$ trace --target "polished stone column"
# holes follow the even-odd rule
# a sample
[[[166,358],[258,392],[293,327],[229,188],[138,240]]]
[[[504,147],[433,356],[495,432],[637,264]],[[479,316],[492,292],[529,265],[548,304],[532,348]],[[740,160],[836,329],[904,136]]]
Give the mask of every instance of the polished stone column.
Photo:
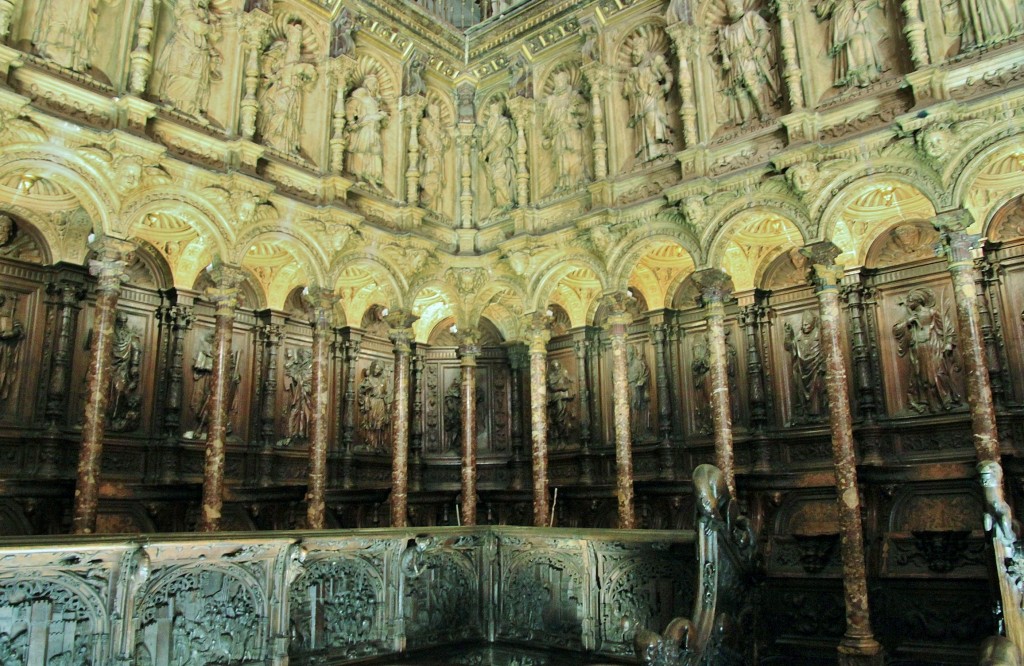
[[[725,334],[725,302],[731,297],[732,287],[731,278],[720,269],[710,268],[694,273],[693,279],[700,291],[701,300],[707,311],[706,318],[708,329],[707,335],[710,358],[711,406],[715,447],[715,463],[722,471],[731,494],[736,494],[730,393],[728,371],[728,353]]]
[[[233,326],[239,291],[238,286],[245,277],[240,268],[223,264],[217,264],[208,269],[214,286],[206,290],[205,298],[215,305],[215,331],[213,355],[213,366],[209,382],[211,394],[205,456],[201,512],[199,526],[201,532],[219,531],[222,514],[227,431],[230,418],[229,405]]]
[[[631,297],[625,291],[605,296],[605,305],[608,311],[607,326],[611,345],[612,359],[613,418],[615,438],[616,488],[618,510],[618,529],[635,529],[634,494],[633,490],[634,476],[633,472],[630,403],[627,352],[627,328],[632,319],[625,309]]]
[[[975,449],[979,462],[990,460],[999,462],[1000,456],[996,417],[979,309],[979,297],[976,287],[976,276],[971,252],[979,237],[965,233],[972,223],[970,212],[960,209],[938,215],[932,222],[939,231],[942,249],[948,261],[948,269],[952,278],[954,298],[956,303],[960,348],[964,364]]]
[[[834,262],[841,252],[833,243],[825,241],[808,246],[801,251],[809,258],[812,268],[812,280],[819,303],[821,344],[825,359],[826,381],[832,442],[844,580],[844,597],[846,613],[846,632],[838,647],[840,664],[882,664],[881,647],[874,638],[870,622],[862,526],[851,412],[841,331],[843,323],[838,285],[845,271]]]
[[[389,336],[394,345],[395,365],[393,409],[392,414],[392,484],[390,496],[391,527],[408,527],[408,488],[409,478],[408,459],[409,455],[410,393],[410,367],[411,345],[414,335],[411,325],[419,318],[404,310],[397,310],[391,312],[385,319],[389,326]]]
[[[313,403],[313,412],[310,427],[309,453],[310,457],[307,493],[307,528],[312,529],[324,529],[326,514],[325,496],[329,431],[329,409],[330,395],[329,372],[329,348],[334,306],[339,299],[332,291],[312,286],[308,291],[306,298],[312,310],[313,337],[312,342],[311,395]]]
[[[460,343],[458,350],[461,372],[460,394],[461,406],[461,486],[461,502],[460,509],[462,526],[476,526],[477,502],[477,424],[476,396],[477,390],[476,359],[480,352],[476,331],[468,330],[459,333]]]
[[[548,493],[548,460],[547,383],[547,343],[550,338],[550,317],[544,313],[534,313],[530,319],[528,335],[530,362],[532,462],[534,527],[549,527],[550,519]]]
[[[74,534],[92,534],[95,530],[98,505],[99,481],[102,451],[106,423],[107,401],[111,377],[116,307],[128,260],[135,246],[130,242],[104,236],[88,244],[94,255],[89,264],[90,272],[97,277],[96,297],[92,335],[92,347],[87,374],[85,414],[77,470],[72,525]]]

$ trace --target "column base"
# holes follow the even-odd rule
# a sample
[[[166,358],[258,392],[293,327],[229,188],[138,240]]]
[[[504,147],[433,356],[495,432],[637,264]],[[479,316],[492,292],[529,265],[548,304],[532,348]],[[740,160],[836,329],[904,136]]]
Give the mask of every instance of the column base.
[[[884,666],[884,653],[881,646],[873,637],[859,638],[844,637],[841,641],[838,648],[838,666]]]

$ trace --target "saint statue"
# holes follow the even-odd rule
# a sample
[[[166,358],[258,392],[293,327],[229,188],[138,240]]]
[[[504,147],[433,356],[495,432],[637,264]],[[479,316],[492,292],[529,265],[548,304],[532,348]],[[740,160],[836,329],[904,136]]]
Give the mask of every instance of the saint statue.
[[[691,365],[691,370],[693,382],[695,403],[695,424],[694,429],[701,434],[708,434],[712,432],[711,397],[709,384],[710,380],[710,369],[711,365],[710,350],[706,335],[701,335],[695,340],[693,348],[693,359]]]
[[[455,376],[449,385],[444,395],[443,402],[443,412],[444,443],[441,449],[446,451],[459,449],[461,438],[461,377]]]
[[[574,382],[560,362],[556,360],[551,362],[546,379],[547,387],[547,411],[549,431],[553,445],[567,445],[571,432],[571,402],[575,399]]]
[[[209,9],[209,0],[179,0],[174,6],[175,29],[163,50],[156,66],[163,75],[158,95],[178,110],[195,118],[201,118],[205,115],[209,99],[211,82],[220,80],[221,55],[213,45],[220,37],[219,23]]]
[[[388,117],[379,94],[379,83],[375,74],[368,74],[364,79],[362,85],[353,91],[346,104],[347,130],[349,134],[349,140],[347,154],[347,170],[360,181],[376,189],[383,189],[383,150],[381,131],[388,121]]]
[[[288,421],[288,429],[289,441],[308,440],[314,412],[312,390],[312,354],[310,350],[300,349],[295,350],[289,349],[286,353],[284,369],[287,380],[287,390],[289,394]]]
[[[5,406],[11,391],[16,382],[20,367],[21,351],[21,342],[24,336],[24,330],[22,324],[15,319],[14,303],[8,304],[8,295],[0,291],[0,407]]]
[[[893,325],[893,334],[897,343],[897,354],[901,357],[907,357],[910,363],[911,375],[909,381],[908,394],[910,409],[920,413],[948,410],[962,401],[953,384],[953,373],[959,370],[954,354],[955,330],[946,316],[937,306],[934,292],[930,288],[918,287],[909,291],[903,302],[906,317]]]
[[[650,387],[650,371],[646,360],[640,348],[633,346],[629,346],[627,356],[627,379],[630,391],[630,401],[631,431],[634,438],[640,438],[650,433]]]
[[[191,405],[195,418],[195,425],[193,430],[184,434],[187,439],[201,439],[206,437],[213,394],[212,379],[214,359],[215,330],[211,329],[199,339],[192,366],[193,372],[193,384]],[[228,394],[226,402],[226,413],[232,415],[241,377],[238,369],[239,351],[234,349],[228,359],[228,366],[225,370],[228,375]],[[231,432],[233,425],[229,417],[227,425],[227,433]]]
[[[107,412],[110,431],[123,432],[135,430],[139,426],[141,399],[139,392],[140,387],[142,350],[139,331],[129,325],[127,314],[119,311],[116,315],[113,339],[111,377],[108,392]]]
[[[95,46],[95,34],[98,18],[100,0],[41,0],[37,10],[37,23],[32,39],[38,54],[62,67],[83,73],[90,68]]]
[[[821,0],[814,11],[820,19],[831,18],[829,53],[833,59],[834,87],[842,87],[853,85],[864,87],[878,80],[883,70],[882,59],[877,47],[882,32],[871,17],[871,10],[880,7],[878,0]]]
[[[718,30],[718,46],[726,95],[730,106],[728,117],[737,124],[743,124],[755,117],[764,121],[768,116],[769,109],[778,102],[780,85],[776,74],[775,59],[776,48],[769,24],[755,9],[744,9],[743,0],[727,0],[726,5],[728,23]]]
[[[362,418],[362,428],[365,434],[365,442],[368,447],[375,450],[385,450],[387,427],[390,417],[390,409],[391,397],[388,382],[382,362],[375,359],[364,373],[364,377],[358,389],[358,405]]]
[[[1016,0],[960,0],[960,11],[963,21],[962,43],[965,48],[996,43],[1024,29],[1024,11]]]
[[[795,332],[791,324],[786,321],[785,328],[784,348],[791,354],[791,374],[793,383],[794,409],[795,420],[816,420],[824,414],[826,405],[825,368],[825,360],[821,346],[819,322],[817,315],[806,310],[801,316],[799,332]]]
[[[488,114],[483,128],[480,152],[480,158],[484,165],[489,190],[494,208],[498,210],[507,210],[515,204],[515,183],[516,171],[514,150],[517,140],[517,133],[510,119],[504,114],[502,100],[493,98],[488,107]]]
[[[418,135],[419,141],[420,201],[423,207],[438,212],[443,204],[442,198],[446,182],[444,164],[444,155],[451,143],[450,138],[441,126],[440,109],[436,103],[431,102],[426,105],[425,113],[420,122]]]
[[[551,151],[556,176],[555,193],[571,192],[588,181],[589,173],[584,153],[585,145],[584,131],[589,121],[587,102],[579,91],[573,87],[569,71],[562,70],[553,74],[553,88],[545,100],[542,119],[543,147]]]
[[[632,66],[626,75],[624,86],[625,95],[630,104],[630,114],[629,127],[636,129],[636,144],[635,155],[640,162],[651,161],[672,151],[672,135],[666,103],[666,97],[673,83],[673,76],[664,56],[651,49],[648,35],[639,32],[633,41],[631,52]]]
[[[303,94],[317,78],[316,66],[302,60],[303,26],[299,21],[287,24],[284,39],[277,39],[268,51],[264,65],[265,83],[260,98],[259,132],[263,141],[267,146],[286,154],[298,154],[301,146]]]

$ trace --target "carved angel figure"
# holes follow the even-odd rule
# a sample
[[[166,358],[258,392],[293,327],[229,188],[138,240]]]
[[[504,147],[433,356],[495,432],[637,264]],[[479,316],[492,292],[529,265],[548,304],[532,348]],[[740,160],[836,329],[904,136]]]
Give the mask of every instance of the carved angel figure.
[[[654,51],[646,34],[639,33],[633,41],[631,52],[632,66],[627,73],[624,84],[624,93],[630,104],[630,115],[629,126],[636,130],[636,145],[635,154],[638,160],[646,163],[670,152],[672,147],[672,135],[666,103],[666,97],[673,83],[673,76],[664,56]]]
[[[197,118],[204,117],[209,99],[211,81],[220,81],[221,53],[213,46],[220,38],[220,25],[215,15],[209,9],[210,0],[180,0],[174,6],[174,31],[163,50],[156,66],[163,75],[158,95],[181,112]]]
[[[259,132],[264,144],[286,154],[298,154],[301,142],[303,94],[317,78],[316,66],[302,60],[303,25],[297,21],[287,25],[285,39],[278,39],[270,48],[267,54],[264,70],[266,74],[264,87],[260,96]]]
[[[420,148],[419,158],[420,184],[420,201],[425,208],[439,212],[442,202],[442,198],[446,184],[444,156],[452,140],[440,125],[440,109],[436,103],[428,103],[420,123],[418,135]]]
[[[873,9],[881,7],[877,0],[823,0],[814,8],[819,19],[832,18],[829,30],[830,42],[829,52],[833,59],[834,87],[842,87],[853,85],[864,87],[878,80],[883,70],[882,58],[876,44],[883,33],[870,14]]]
[[[742,124],[754,117],[765,120],[770,108],[776,104],[779,98],[779,84],[775,62],[775,46],[771,28],[755,9],[745,9],[743,0],[727,0],[726,4],[728,23],[718,31],[718,47],[726,93],[730,106],[728,117],[737,124]]]
[[[95,33],[101,0],[42,0],[37,9],[37,22],[32,41],[38,53],[42,56],[61,66],[75,71],[84,72],[91,67],[95,44]]]
[[[952,375],[958,368],[953,354],[955,333],[953,326],[937,306],[934,292],[930,288],[918,287],[908,292],[903,304],[907,316],[893,325],[893,334],[897,343],[897,354],[908,358],[911,368],[908,396],[911,409],[919,413],[947,410],[961,403],[961,397],[954,388]]]
[[[388,117],[379,94],[379,82],[376,75],[368,74],[364,79],[362,85],[353,91],[346,104],[346,115],[349,140],[347,155],[347,170],[360,181],[376,189],[383,189],[383,147],[380,130],[387,124]]]
[[[496,99],[491,101],[488,107],[488,114],[483,128],[480,152],[480,159],[484,163],[487,180],[494,207],[499,210],[511,208],[515,202],[515,188],[514,184],[516,173],[514,151],[517,135],[510,119],[504,114],[501,99]]]
[[[563,70],[555,73],[553,77],[553,88],[545,100],[543,111],[543,147],[551,150],[552,157],[557,179],[555,187],[555,192],[566,192],[574,190],[589,180],[589,171],[585,154],[584,130],[589,122],[588,107],[583,95],[573,86],[570,77],[570,72]]]

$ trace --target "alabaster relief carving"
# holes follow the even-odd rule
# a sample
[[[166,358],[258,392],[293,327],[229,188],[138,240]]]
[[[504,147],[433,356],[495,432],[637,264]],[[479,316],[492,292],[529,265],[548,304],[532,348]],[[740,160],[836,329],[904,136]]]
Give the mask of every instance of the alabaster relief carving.
[[[382,361],[374,360],[364,372],[364,376],[358,388],[358,407],[361,417],[361,427],[364,445],[372,450],[386,451],[388,447],[389,424],[391,417],[392,393],[389,378]]]
[[[815,13],[821,19],[831,19],[829,30],[829,53],[833,60],[833,83],[835,87],[857,86],[864,87],[878,80],[884,70],[882,57],[878,48],[878,43],[885,33],[875,14],[883,9],[877,0],[823,0],[815,6]]]
[[[664,54],[664,48],[655,48],[655,36],[647,31],[640,31],[634,34],[629,48],[631,65],[624,80],[624,94],[629,103],[630,114],[629,125],[635,132],[635,158],[641,162],[649,162],[673,151],[673,132],[670,126],[666,98],[673,85],[673,76]],[[659,32],[657,36],[662,38],[659,42],[664,43],[663,35]]]
[[[286,154],[296,155],[300,152],[301,142],[304,94],[317,79],[316,67],[308,61],[314,57],[303,48],[304,28],[302,22],[290,17],[277,31],[272,42],[265,52],[262,69],[263,77],[259,97],[258,131],[263,142],[269,147]]]
[[[734,124],[743,124],[755,118],[762,120],[767,119],[770,109],[778,105],[780,98],[780,87],[776,63],[776,48],[774,36],[768,22],[762,17],[757,9],[745,7],[743,0],[726,0],[724,24],[718,31],[717,48],[721,65],[725,96],[728,105],[726,115]]]
[[[355,42],[353,34],[357,29],[353,15],[347,7],[342,10],[334,24],[332,33],[330,53],[332,58],[350,54],[355,48]]]
[[[447,182],[445,171],[445,155],[451,144],[451,138],[442,125],[441,109],[438,103],[431,101],[426,104],[423,116],[420,120],[418,136],[419,144],[420,202],[423,207],[433,211],[440,211]]]
[[[288,349],[285,353],[284,370],[287,382],[286,389],[288,394],[287,423],[288,443],[308,440],[313,416],[312,385],[312,354],[310,350],[304,349]]]
[[[547,386],[547,400],[548,434],[553,448],[568,445],[571,436],[574,417],[572,406],[576,397],[575,387],[576,383],[559,361],[553,359],[549,366],[546,380]]]
[[[39,54],[61,66],[75,71],[84,72],[90,68],[95,51],[95,40],[100,4],[116,2],[118,0],[42,0],[37,10],[36,25],[32,38],[36,50]]]
[[[383,146],[381,132],[388,122],[389,117],[380,94],[380,83],[377,75],[370,71],[362,80],[352,93],[346,103],[346,129],[348,133],[348,150],[346,156],[346,168],[358,181],[378,191],[384,188]]]
[[[954,353],[956,332],[946,307],[938,303],[933,289],[918,287],[910,290],[900,303],[904,310],[904,318],[893,325],[893,335],[897,343],[897,355],[907,358],[910,368],[908,393],[909,405],[913,411],[920,413],[947,411],[962,402],[954,375],[960,375],[961,369]]]
[[[630,402],[631,432],[634,438],[640,438],[650,434],[650,371],[649,366],[641,348],[637,346],[629,346],[627,356],[627,377],[630,393]]]
[[[506,113],[504,101],[500,98],[494,98],[487,105],[481,133],[479,156],[480,161],[483,165],[492,202],[493,208],[500,211],[512,208],[516,203],[516,190],[515,181],[516,175],[515,152],[517,133],[512,121]]]
[[[222,57],[215,44],[221,39],[221,28],[219,16],[210,9],[210,0],[179,0],[173,7],[174,29],[157,62],[157,70],[163,77],[157,91],[159,97],[176,109],[197,119],[204,119],[208,106],[211,82],[221,80]]]
[[[554,193],[561,193],[574,191],[590,180],[590,171],[585,149],[585,131],[590,121],[587,101],[580,91],[581,81],[577,70],[559,69],[552,75],[543,105],[542,126],[543,137],[542,146],[550,152],[555,175]]]
[[[107,414],[110,431],[123,432],[135,430],[139,426],[141,402],[141,360],[142,354],[141,333],[129,324],[127,315],[123,312],[118,312],[115,321],[112,355],[112,373],[108,391]]]
[[[791,357],[791,370],[793,405],[793,421],[798,423],[818,421],[827,411],[827,400],[825,382],[825,360],[821,346],[819,319],[817,315],[810,311],[804,311],[800,318],[799,327],[796,331],[790,322],[785,322],[784,326],[785,332],[784,347]]]
[[[954,21],[960,23],[961,47],[965,49],[993,44],[1003,40],[1013,34],[1021,32],[1024,27],[1024,10],[1017,0],[961,0],[946,13],[956,15]],[[955,34],[955,28],[947,31]]]

